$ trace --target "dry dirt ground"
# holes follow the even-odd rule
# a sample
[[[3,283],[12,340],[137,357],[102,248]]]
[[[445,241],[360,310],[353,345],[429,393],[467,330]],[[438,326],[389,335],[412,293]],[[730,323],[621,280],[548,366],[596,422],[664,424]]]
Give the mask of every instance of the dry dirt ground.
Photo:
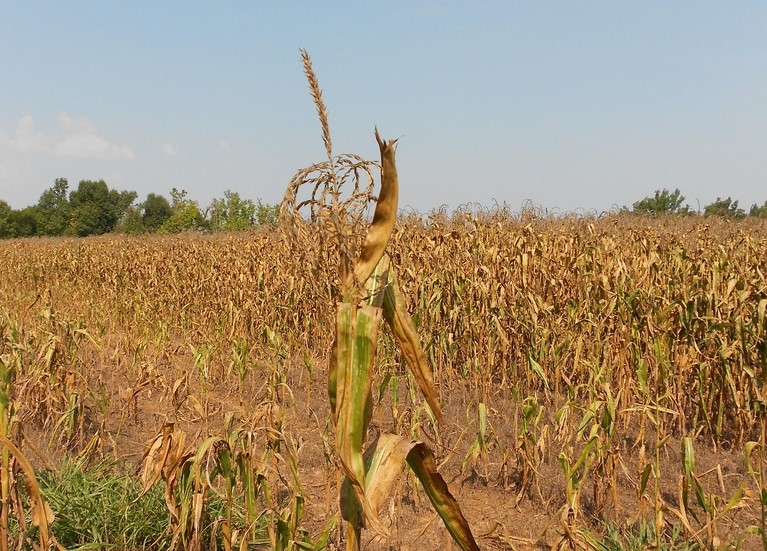
[[[189,374],[194,361],[189,351],[181,348],[148,368],[146,381],[130,380],[118,360],[88,367],[89,385],[108,401],[107,415],[100,417],[91,407],[83,438],[100,431],[100,453],[117,457],[138,470],[144,447],[170,420],[187,433],[189,441],[200,441],[208,435],[223,435],[224,416],[232,411],[235,426],[252,427],[275,421],[265,417],[273,414],[277,402],[284,435],[297,444],[299,476],[306,495],[305,526],[317,532],[336,511],[339,475],[326,461],[326,442],[323,438],[329,416],[325,360],[313,361],[311,374],[302,361],[286,362],[280,376],[285,383],[277,398],[269,389],[269,378],[275,375],[266,367],[254,366],[252,375],[244,386],[233,389],[214,382],[204,384]],[[509,392],[496,392],[484,398],[488,406],[488,457],[473,468],[463,463],[478,430],[476,415],[480,392],[460,386],[439,389],[446,411],[438,436],[423,416],[417,418],[418,405],[410,404],[406,373],[401,372],[396,428],[388,390],[375,410],[370,433],[398,431],[406,435],[414,428],[434,451],[442,473],[462,509],[482,549],[552,549],[563,542],[563,512],[565,501],[565,479],[557,459],[561,447],[550,433],[538,475],[525,493],[520,496],[515,451],[517,425],[514,419],[516,402]],[[366,549],[457,549],[413,476],[403,476],[388,509],[381,516],[392,532],[388,542],[365,532]],[[637,434],[618,435],[619,458],[616,463],[617,505],[611,500],[599,511],[595,510],[592,480],[586,479],[576,527],[596,535],[603,534],[606,521],[624,528],[642,515],[652,523],[653,513],[651,482],[643,500],[638,497],[638,482],[641,470]],[[746,472],[742,452],[713,447],[702,440],[696,443],[697,470],[705,487],[728,499],[740,485],[747,490],[747,506],[729,513],[716,523],[716,541],[735,543],[749,525],[759,524],[758,504]],[[666,523],[681,524],[672,511],[679,508],[681,465],[679,440],[672,437],[660,455],[662,476],[661,497],[670,509],[665,512]],[[40,452],[35,462],[56,464],[64,452],[60,446],[50,445],[48,436],[27,426],[24,433]],[[741,543],[741,549],[761,549],[760,537],[749,533]],[[547,415],[551,416],[556,404],[549,404]],[[650,442],[646,451],[649,458],[654,453]],[[268,395],[272,407],[263,408]],[[333,535],[334,546],[341,536]]]

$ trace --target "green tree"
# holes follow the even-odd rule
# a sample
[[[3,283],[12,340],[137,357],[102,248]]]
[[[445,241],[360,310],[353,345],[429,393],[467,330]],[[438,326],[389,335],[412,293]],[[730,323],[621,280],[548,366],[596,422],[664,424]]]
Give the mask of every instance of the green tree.
[[[39,235],[54,236],[59,236],[64,234],[69,226],[71,213],[70,204],[67,198],[68,188],[68,182],[66,178],[57,178],[53,186],[42,193],[36,206],[37,222],[37,231]]]
[[[12,225],[13,208],[5,201],[0,199],[0,238],[6,238],[13,237],[15,229]]]
[[[68,233],[79,236],[98,235],[112,231],[123,218],[137,196],[136,192],[110,190],[104,180],[94,181],[85,180],[80,182],[77,190],[71,192],[69,198],[71,210],[71,217]]]
[[[21,210],[13,210],[8,217],[8,221],[10,237],[31,237],[37,235],[37,215],[35,206],[29,206]]]
[[[640,201],[633,203],[633,212],[644,214],[653,214],[657,215],[666,214],[689,214],[690,210],[689,205],[681,206],[685,199],[678,188],[671,192],[665,188],[662,190],[656,190],[653,197],[646,197]]]
[[[141,210],[140,206],[131,205],[120,223],[116,226],[115,231],[132,235],[138,235],[146,233],[147,230],[143,222]]]
[[[741,219],[745,217],[745,213],[743,209],[738,207],[738,200],[733,201],[730,197],[723,199],[717,197],[716,201],[704,207],[704,215],[709,216],[721,216],[730,219]]]
[[[255,219],[257,226],[276,226],[279,220],[280,208],[280,204],[271,205],[263,202],[259,199],[256,208]]]
[[[151,192],[141,206],[141,216],[143,225],[148,232],[157,232],[167,220],[171,218],[173,212],[171,205],[165,197]]]
[[[226,190],[223,198],[217,198],[213,200],[209,209],[211,229],[216,230],[231,231],[244,230],[254,225],[256,218],[256,206],[251,199],[243,200],[238,193]]]
[[[756,203],[752,205],[749,212],[749,216],[761,218],[767,218],[767,201],[765,201],[763,205],[759,207]]]
[[[203,214],[200,210],[197,202],[186,198],[187,192],[173,188],[171,192],[171,216],[162,225],[159,230],[161,233],[178,233],[189,230],[202,231],[208,229],[208,223]]]

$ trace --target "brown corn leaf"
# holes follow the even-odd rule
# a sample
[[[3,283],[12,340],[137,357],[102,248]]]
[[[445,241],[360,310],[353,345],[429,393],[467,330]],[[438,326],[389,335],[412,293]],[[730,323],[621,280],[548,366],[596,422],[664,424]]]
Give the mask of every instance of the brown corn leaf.
[[[412,320],[406,308],[404,298],[399,288],[398,281],[394,270],[389,270],[389,283],[385,288],[383,305],[384,317],[391,328],[397,342],[405,357],[406,362],[427,402],[438,421],[441,422],[442,414],[434,383],[423,348]]]
[[[450,492],[444,480],[437,470],[436,464],[433,454],[424,443],[418,442],[414,446],[407,457],[408,464],[421,482],[432,504],[442,519],[447,529],[460,548],[465,551],[479,551],[479,548],[473,536],[469,525],[462,513],[459,505]]]
[[[358,281],[363,285],[373,272],[384,253],[394,227],[398,202],[398,180],[395,159],[395,145],[397,140],[391,140],[383,142],[376,128],[375,135],[381,154],[381,187],[374,215],[359,256],[355,262],[354,272]]]
[[[159,479],[162,474],[167,478],[170,471],[183,454],[186,434],[182,431],[176,429],[174,423],[166,423],[163,427],[162,432],[146,445],[142,458],[144,465],[142,476],[143,488],[141,494],[131,503],[134,504],[146,494]]]
[[[19,448],[10,440],[4,435],[0,433],[0,443],[6,447],[16,459],[22,471],[24,478],[27,492],[29,496],[32,516],[31,520],[33,525],[38,527],[39,531],[39,535],[40,549],[48,549],[52,546],[62,549],[51,533],[49,527],[54,519],[54,515],[48,504],[43,498],[32,466]]]

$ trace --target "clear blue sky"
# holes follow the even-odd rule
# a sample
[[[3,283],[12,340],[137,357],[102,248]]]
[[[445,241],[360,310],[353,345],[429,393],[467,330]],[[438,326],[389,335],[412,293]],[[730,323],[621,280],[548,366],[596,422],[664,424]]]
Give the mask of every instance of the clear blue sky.
[[[644,1],[638,2],[458,2],[450,1],[286,2],[28,1],[4,0],[0,5],[0,197],[17,209],[35,202],[57,177],[68,177],[72,189],[81,179],[104,179],[114,189],[169,195],[171,187],[184,189],[204,206],[227,190],[277,203],[295,171],[325,158],[320,129],[302,71],[298,48],[308,48],[324,91],[336,154],[349,151],[377,159],[373,130],[376,124],[385,138],[399,137],[400,205],[426,212],[441,205],[505,203],[516,211],[527,201],[557,212],[607,210],[632,203],[660,188],[680,188],[694,208],[728,195],[746,207],[767,200],[767,2]]]

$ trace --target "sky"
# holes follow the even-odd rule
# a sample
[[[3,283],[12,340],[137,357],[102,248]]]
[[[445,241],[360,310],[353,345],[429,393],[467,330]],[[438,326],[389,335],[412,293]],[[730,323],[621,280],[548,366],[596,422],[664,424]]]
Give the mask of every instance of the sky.
[[[322,134],[301,66],[299,48],[309,51],[328,107],[334,154],[351,152],[377,160],[376,125],[384,138],[399,138],[397,153],[401,206],[424,213],[442,207],[506,205],[515,212],[530,204],[553,213],[599,213],[630,205],[661,188],[680,189],[693,209],[730,195],[746,208],[767,201],[767,2],[654,1],[628,2],[514,1],[208,2],[3,0],[0,4],[0,197],[16,209],[34,204],[59,176],[68,179],[71,190],[82,180],[105,180],[111,189],[136,191],[140,202],[149,192],[169,196],[175,186],[204,207],[228,190],[269,203],[279,202],[295,171],[325,159]]]

